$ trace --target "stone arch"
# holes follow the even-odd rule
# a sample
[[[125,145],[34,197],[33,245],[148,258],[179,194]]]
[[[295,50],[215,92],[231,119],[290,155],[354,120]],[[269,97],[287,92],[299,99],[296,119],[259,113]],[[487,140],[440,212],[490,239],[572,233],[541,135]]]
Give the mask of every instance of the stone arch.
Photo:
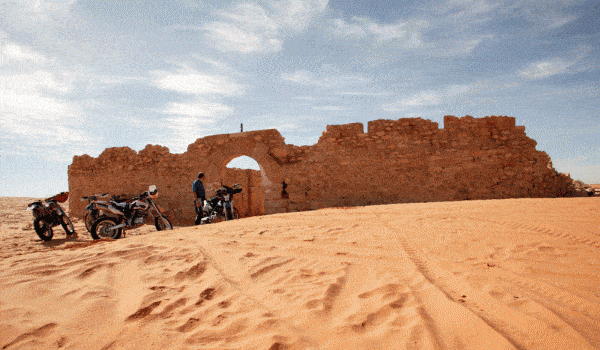
[[[252,158],[247,156],[243,156],[257,164],[259,169],[239,167],[240,166],[230,167],[226,166],[232,161],[240,157],[234,157],[230,160],[226,162],[221,176],[218,180],[224,185],[231,186],[237,183],[241,185],[243,190],[233,198],[234,204],[241,217],[245,217],[261,215],[265,214],[264,204],[265,205],[263,181],[263,176],[258,163]]]
[[[280,133],[276,130],[264,130],[258,131],[224,135],[217,135],[223,137],[210,143],[219,146],[212,148],[210,155],[210,160],[212,164],[208,167],[207,176],[209,180],[208,184],[210,189],[220,185],[220,181],[225,177],[227,169],[226,167],[229,162],[234,159],[241,156],[246,156],[256,161],[259,165],[263,191],[264,213],[272,213],[282,211],[278,208],[285,207],[285,203],[282,203],[281,192],[281,184],[285,181],[284,169],[271,154],[273,148],[286,146]]]

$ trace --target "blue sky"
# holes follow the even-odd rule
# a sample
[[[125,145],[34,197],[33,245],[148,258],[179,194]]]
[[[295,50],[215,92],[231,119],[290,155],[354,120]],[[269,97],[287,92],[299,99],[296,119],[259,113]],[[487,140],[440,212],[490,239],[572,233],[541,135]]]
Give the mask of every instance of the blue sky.
[[[587,183],[600,183],[600,1],[550,1],[540,0],[504,1],[438,0],[402,1],[380,0],[269,0],[65,1],[0,1],[0,114],[1,180],[0,196],[46,196],[68,189],[67,169],[74,155],[98,156],[105,148],[127,146],[139,151],[149,144],[165,145],[173,153],[186,152],[187,145],[206,135],[238,132],[243,122],[245,131],[278,128],[288,144],[314,145],[328,124],[365,123],[371,120],[422,117],[443,125],[443,115],[484,117],[490,115],[511,115],[552,159],[555,168]]]

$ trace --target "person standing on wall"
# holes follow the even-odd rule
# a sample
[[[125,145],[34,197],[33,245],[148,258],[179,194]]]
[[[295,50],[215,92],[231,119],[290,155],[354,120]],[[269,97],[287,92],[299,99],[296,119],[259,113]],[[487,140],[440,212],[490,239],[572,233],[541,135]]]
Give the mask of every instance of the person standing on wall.
[[[203,216],[203,208],[205,199],[205,189],[202,181],[200,180],[204,177],[204,173],[200,172],[197,179],[193,182],[192,189],[194,196],[194,202],[196,213],[195,225],[200,224]]]

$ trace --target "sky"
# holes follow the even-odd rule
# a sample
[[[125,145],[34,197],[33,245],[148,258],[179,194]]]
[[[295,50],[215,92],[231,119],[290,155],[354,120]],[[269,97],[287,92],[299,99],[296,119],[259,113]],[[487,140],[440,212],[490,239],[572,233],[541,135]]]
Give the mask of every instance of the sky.
[[[369,120],[419,117],[437,122],[443,129],[443,115],[483,117],[493,115],[515,116],[517,125],[525,126],[527,135],[537,141],[537,149],[548,153],[556,170],[589,184],[600,183],[600,0],[490,0],[266,0],[68,1],[58,0],[0,1],[0,196],[45,197],[68,189],[68,166],[75,156],[86,154],[96,158],[105,148],[126,146],[140,152],[147,144],[167,146],[171,153],[183,153],[196,139],[210,135],[239,132],[242,122],[246,131],[276,128],[290,145],[314,145],[328,125],[361,122],[366,130]]]

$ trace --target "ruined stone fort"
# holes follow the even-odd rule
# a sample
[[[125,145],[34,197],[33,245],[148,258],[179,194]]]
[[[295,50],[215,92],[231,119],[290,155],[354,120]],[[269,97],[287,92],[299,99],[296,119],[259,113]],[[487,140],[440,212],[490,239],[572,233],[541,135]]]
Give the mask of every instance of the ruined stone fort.
[[[200,171],[205,173],[204,183],[209,199],[220,186],[240,183],[245,190],[233,198],[241,216],[249,216],[310,210],[328,207],[343,207],[398,203],[529,197],[555,197],[572,195],[572,181],[568,175],[560,174],[553,169],[549,155],[535,149],[536,142],[525,134],[525,126],[516,126],[513,117],[495,116],[481,118],[444,116],[444,127],[440,129],[437,123],[419,118],[369,121],[366,133],[362,123],[327,126],[317,143],[311,146],[287,145],[278,130],[272,129],[209,136],[198,139],[183,154],[171,154],[165,146],[149,145],[137,152],[128,147],[108,148],[96,158],[87,155],[75,156],[68,170],[70,196],[74,199],[92,194],[106,192],[117,195],[136,196],[153,184],[157,185],[159,192],[157,203],[165,209],[174,225],[192,225],[195,216],[191,186]],[[259,163],[260,171],[226,168],[229,161],[241,156],[247,156]],[[71,215],[82,218],[85,202],[73,199],[70,204]]]

